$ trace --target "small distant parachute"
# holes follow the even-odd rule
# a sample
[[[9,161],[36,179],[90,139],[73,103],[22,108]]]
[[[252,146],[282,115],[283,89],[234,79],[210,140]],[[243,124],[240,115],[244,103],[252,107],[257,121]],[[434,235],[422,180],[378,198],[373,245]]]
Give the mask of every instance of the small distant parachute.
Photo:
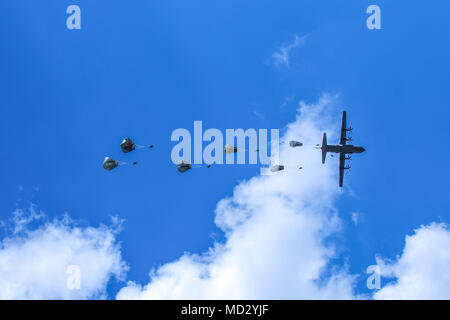
[[[284,170],[285,166],[284,168],[284,165],[273,165],[270,169],[271,172],[276,172]]]
[[[109,157],[105,157],[104,161],[103,162],[103,167],[104,169],[109,171],[112,170],[118,166],[119,166],[119,162]]]
[[[128,153],[136,149],[141,149],[146,147],[147,146],[137,145],[130,139],[129,137],[123,139],[120,145],[122,152],[127,153]],[[155,146],[151,145],[150,144],[149,148],[153,148]]]
[[[290,147],[298,147],[303,146],[303,143],[302,143],[298,141],[293,140],[289,142]]]
[[[228,144],[227,143],[224,147],[224,150],[225,154],[229,154],[236,153],[237,151],[237,147],[232,146]]]
[[[131,151],[135,150],[136,146],[134,142],[129,138],[124,138],[126,139],[123,139],[120,145],[122,152],[127,153],[131,152]]]
[[[188,162],[184,160],[178,161],[177,168],[180,173],[183,173],[187,171],[192,168],[192,165]]]
[[[193,165],[187,161],[186,160],[182,160],[177,163],[177,170],[181,173],[185,172],[191,169],[196,169],[204,167],[209,168],[213,165],[209,164],[203,165]]]
[[[108,171],[110,171],[120,165],[125,165],[130,163],[124,162],[119,162],[109,157],[105,157],[104,161],[103,162],[103,168]],[[130,164],[136,165],[137,163],[138,162],[133,162]]]

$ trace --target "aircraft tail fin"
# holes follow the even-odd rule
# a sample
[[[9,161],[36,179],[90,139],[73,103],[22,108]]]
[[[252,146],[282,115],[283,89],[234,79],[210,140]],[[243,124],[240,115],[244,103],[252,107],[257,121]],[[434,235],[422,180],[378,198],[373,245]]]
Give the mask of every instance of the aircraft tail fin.
[[[322,163],[325,163],[327,151],[326,148],[327,150],[327,138],[326,133],[323,134],[322,149],[321,147],[322,151]]]

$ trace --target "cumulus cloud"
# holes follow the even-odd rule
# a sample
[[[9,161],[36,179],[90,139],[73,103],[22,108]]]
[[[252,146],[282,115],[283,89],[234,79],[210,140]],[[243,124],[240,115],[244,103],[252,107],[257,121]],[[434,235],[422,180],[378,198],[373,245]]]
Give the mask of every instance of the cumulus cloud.
[[[340,220],[333,203],[339,192],[337,182],[335,163],[321,164],[320,151],[311,147],[321,141],[322,132],[327,131],[331,139],[336,136],[338,119],[334,96],[324,96],[315,104],[301,103],[296,121],[287,126],[283,140],[301,140],[305,146],[301,148],[291,148],[287,145],[281,146],[279,157],[287,169],[275,175],[255,177],[236,186],[232,197],[221,200],[216,207],[215,224],[225,232],[225,241],[215,243],[208,251],[201,254],[185,254],[175,261],[165,264],[150,272],[150,282],[144,286],[130,281],[117,295],[118,299],[345,299],[354,298],[353,288],[355,277],[348,273],[345,266],[330,266],[330,260],[337,255],[335,247],[326,239],[340,230]],[[300,164],[306,170],[299,170]]]
[[[406,236],[405,246],[402,254],[394,261],[390,261],[386,259],[377,258],[377,263],[380,267],[381,275],[385,277],[395,278],[396,279],[386,285],[373,296],[377,299],[450,299],[450,232],[449,227],[445,224],[433,223],[415,230],[414,234],[410,236]]]
[[[11,232],[0,242],[0,299],[73,299],[106,298],[106,285],[113,276],[123,280],[128,267],[122,260],[119,246],[116,241],[116,236],[120,228],[120,221],[115,217],[111,226],[87,227],[79,227],[66,215],[62,219],[46,220],[45,215],[33,206],[28,210],[16,210],[13,215]],[[39,226],[32,227],[31,223],[39,219]],[[79,274],[79,281],[72,282],[74,276],[78,278]]]
[[[271,58],[275,66],[279,66],[283,65],[285,66],[289,66],[290,59],[291,53],[294,49],[302,45],[306,42],[307,36],[307,35],[300,37],[299,36],[295,34],[293,42],[288,44],[283,44],[279,49],[279,50],[273,53]]]

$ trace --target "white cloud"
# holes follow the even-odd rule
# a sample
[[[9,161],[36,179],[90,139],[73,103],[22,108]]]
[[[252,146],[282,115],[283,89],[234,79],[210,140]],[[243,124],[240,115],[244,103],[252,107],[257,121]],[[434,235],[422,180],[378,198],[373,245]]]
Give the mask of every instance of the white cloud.
[[[406,237],[405,246],[402,255],[397,257],[396,261],[389,261],[384,259],[378,258],[377,263],[380,267],[382,276],[396,278],[396,280],[387,284],[373,296],[377,299],[450,299],[450,231],[447,225],[442,224],[433,223],[416,229],[414,234]]]
[[[284,97],[283,103],[282,103],[280,107],[283,108],[290,104],[294,99],[295,97],[295,95],[292,95]]]
[[[300,37],[299,36],[295,34],[294,36],[294,40],[292,43],[288,44],[283,44],[279,49],[279,50],[272,54],[272,58],[273,62],[276,66],[285,65],[285,66],[289,66],[290,58],[292,50],[302,45],[306,42],[307,36],[307,35]]]
[[[253,113],[254,115],[262,120],[265,118],[263,114],[259,111],[255,109],[254,108]]]
[[[45,216],[43,212],[42,211],[38,211],[36,207],[33,205],[31,205],[28,210],[29,211],[25,211],[21,209],[16,209],[12,214],[12,221],[14,222],[13,227],[13,234],[17,234],[21,232],[31,223],[35,221],[37,221],[41,219]]]
[[[353,212],[351,215],[352,222],[353,222],[355,226],[357,226],[359,222],[361,214],[357,212]]]
[[[128,268],[122,260],[120,250],[115,238],[120,227],[119,220],[113,219],[113,226],[85,227],[78,227],[66,216],[61,220],[46,221],[42,212],[37,212],[33,207],[27,212],[17,209],[13,215],[14,224],[11,234],[0,242],[0,299],[73,299],[104,298],[106,294],[106,286],[112,275],[122,280]],[[67,274],[68,268],[73,265],[78,266],[80,271],[80,289],[69,289],[67,283],[71,273]],[[33,229],[28,225],[36,219],[40,220],[40,226]]]
[[[118,299],[321,299],[348,299],[354,297],[353,288],[355,277],[348,274],[345,267],[329,266],[330,258],[337,256],[333,245],[325,241],[328,236],[338,231],[341,224],[332,202],[338,194],[336,166],[332,161],[325,165],[321,164],[320,151],[311,147],[321,141],[322,131],[327,131],[332,140],[336,132],[337,114],[334,103],[335,97],[323,96],[317,104],[309,105],[302,103],[296,121],[288,125],[283,140],[295,139],[303,142],[306,146],[301,148],[280,147],[280,158],[287,169],[274,176],[259,176],[238,185],[235,189],[232,197],[220,201],[217,206],[215,219],[216,225],[225,232],[226,239],[224,243],[217,243],[207,252],[200,255],[186,253],[177,260],[163,265],[150,273],[150,282],[144,286],[131,282],[116,295]],[[300,164],[305,170],[297,170]]]

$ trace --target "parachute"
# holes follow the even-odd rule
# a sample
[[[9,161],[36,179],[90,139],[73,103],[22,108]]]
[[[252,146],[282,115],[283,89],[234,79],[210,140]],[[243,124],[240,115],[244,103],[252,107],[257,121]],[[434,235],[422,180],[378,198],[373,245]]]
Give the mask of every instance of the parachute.
[[[133,163],[125,162],[120,162],[113,159],[109,157],[105,157],[104,161],[103,162],[103,168],[108,171],[112,170],[118,166],[121,165],[132,164],[136,166],[137,162],[131,162]],[[136,149],[144,148],[144,146],[137,145],[129,138],[124,138],[121,143],[120,146],[123,153],[128,153]],[[149,148],[153,148],[152,144]]]
[[[108,157],[105,157],[104,161],[103,162],[103,167],[104,169],[109,171],[114,169],[115,168],[119,165],[118,161],[115,160]]]
[[[117,166],[122,165],[130,164],[131,163],[125,162],[119,162],[109,157],[105,157],[104,161],[103,162],[103,168],[108,171],[110,171],[117,167]],[[132,162],[131,164],[135,165],[138,163],[136,162]]]
[[[298,141],[293,140],[289,142],[290,147],[294,147],[292,148],[296,147],[303,146],[303,143],[302,143]]]
[[[147,146],[138,145],[134,143],[129,137],[123,139],[120,145],[121,149],[123,153],[128,153],[136,149],[141,149],[146,147]],[[150,144],[149,148],[153,148],[155,146],[151,145]]]
[[[184,160],[178,161],[177,168],[180,173],[183,173],[187,171],[192,168],[192,165],[188,162]]]
[[[224,150],[225,154],[229,154],[236,153],[237,151],[237,147],[232,146],[228,144],[227,143],[224,147]]]
[[[276,172],[284,170],[284,165],[273,165],[270,169],[271,172]]]
[[[185,172],[191,169],[195,169],[202,168],[204,167],[209,168],[213,165],[209,164],[203,165],[193,165],[187,161],[183,160],[182,160],[177,163],[177,170],[181,173]]]
[[[131,151],[135,150],[136,146],[134,142],[129,138],[124,138],[126,139],[123,139],[120,145],[122,152],[127,153],[131,152]]]

